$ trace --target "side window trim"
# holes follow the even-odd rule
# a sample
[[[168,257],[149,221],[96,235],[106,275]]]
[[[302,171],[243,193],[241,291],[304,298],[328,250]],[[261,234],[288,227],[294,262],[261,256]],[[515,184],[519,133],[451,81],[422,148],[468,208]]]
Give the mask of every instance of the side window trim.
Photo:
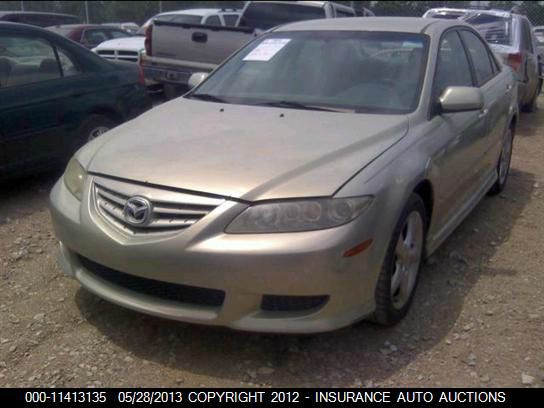
[[[470,68],[472,80],[472,86],[475,87],[480,88],[480,85],[478,83],[478,78],[476,72],[476,71],[473,60],[467,45],[463,38],[461,34],[462,31],[470,31],[468,30],[458,29],[457,28],[456,33],[461,43]]]
[[[458,34],[460,38],[468,58],[470,66],[473,73],[473,86],[481,88],[497,76],[500,71],[501,70],[495,71],[493,62],[491,59],[492,54],[488,45],[486,41],[481,38],[476,32],[470,29],[464,27],[458,30]],[[473,34],[484,46],[487,52],[487,56],[491,67],[492,74],[487,78],[480,84],[477,83],[477,77],[474,65],[471,54],[466,43],[461,34],[462,30]]]
[[[440,47],[445,36],[454,31],[460,41],[462,45],[469,65],[471,76],[473,86],[475,86],[476,79],[471,60],[467,54],[467,50],[463,41],[460,34],[460,29],[465,27],[451,27],[444,31],[441,35],[438,42],[438,48],[435,61],[435,65],[431,84],[431,97],[429,103],[428,109],[427,120],[431,120],[437,115],[435,111],[435,101],[433,97],[437,79],[438,63],[438,55],[440,51]]]
[[[82,66],[80,62],[77,58],[74,58],[74,54],[64,47],[60,46],[60,47],[55,43],[48,41],[53,45],[55,55],[60,69],[61,74],[61,78],[65,78],[64,70],[62,66],[58,52],[59,47],[65,55],[70,61],[77,70],[78,72],[77,77],[86,73]]]

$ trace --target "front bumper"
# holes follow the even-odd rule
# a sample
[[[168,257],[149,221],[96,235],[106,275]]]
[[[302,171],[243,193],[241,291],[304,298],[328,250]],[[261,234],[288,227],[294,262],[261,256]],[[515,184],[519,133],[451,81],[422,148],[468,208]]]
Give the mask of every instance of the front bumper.
[[[351,258],[343,258],[344,251],[371,237],[371,230],[356,222],[332,229],[301,233],[236,235],[224,233],[217,225],[225,225],[222,220],[240,212],[246,205],[227,201],[190,228],[164,237],[157,236],[135,239],[121,239],[111,226],[97,221],[93,210],[91,189],[92,177],[88,177],[82,202],[77,201],[59,179],[51,193],[51,212],[55,232],[61,243],[59,255],[60,264],[67,275],[74,277],[87,289],[105,299],[122,306],[148,314],[181,321],[224,326],[236,329],[261,332],[306,333],[327,331],[346,326],[372,313],[374,309],[374,291],[381,264],[377,251],[372,246],[363,253]],[[221,304],[206,305],[183,302],[139,292],[106,279],[89,268],[86,259],[127,276],[223,292],[225,297]],[[270,296],[321,297],[327,299],[321,306],[312,309],[271,311],[263,309],[263,299]]]

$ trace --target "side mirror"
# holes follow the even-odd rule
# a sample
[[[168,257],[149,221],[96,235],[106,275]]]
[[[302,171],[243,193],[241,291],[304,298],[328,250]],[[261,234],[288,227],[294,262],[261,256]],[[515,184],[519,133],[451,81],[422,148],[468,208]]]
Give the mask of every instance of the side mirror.
[[[484,105],[483,95],[480,89],[473,87],[457,86],[453,86],[447,88],[439,98],[439,104],[442,113],[450,113],[482,110]]]
[[[209,73],[197,72],[190,75],[188,82],[188,85],[191,90],[193,88],[200,84],[203,80],[207,78],[208,74]]]

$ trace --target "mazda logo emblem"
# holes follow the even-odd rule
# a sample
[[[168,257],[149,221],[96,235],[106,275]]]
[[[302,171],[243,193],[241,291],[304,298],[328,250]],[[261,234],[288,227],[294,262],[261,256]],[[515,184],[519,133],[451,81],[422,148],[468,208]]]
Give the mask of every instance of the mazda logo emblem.
[[[123,213],[125,221],[130,224],[136,226],[144,226],[148,224],[151,218],[152,212],[152,206],[150,202],[146,199],[142,197],[136,196],[128,199],[124,206]]]

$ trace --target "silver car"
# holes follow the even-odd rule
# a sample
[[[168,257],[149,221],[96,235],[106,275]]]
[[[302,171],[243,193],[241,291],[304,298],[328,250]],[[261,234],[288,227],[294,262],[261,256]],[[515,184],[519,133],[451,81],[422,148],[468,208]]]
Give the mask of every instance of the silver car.
[[[239,51],[188,94],[164,104],[90,142],[77,152],[51,193],[51,210],[55,230],[60,242],[60,263],[67,273],[96,295],[127,308],[166,318],[260,332],[307,333],[337,329],[367,317],[383,324],[394,324],[406,314],[412,301],[423,258],[433,252],[486,194],[502,191],[507,179],[517,118],[517,88],[513,73],[499,62],[477,32],[464,22],[410,18],[351,18],[308,21],[286,25],[267,33]]]
[[[504,63],[513,69],[517,78],[519,88],[518,101],[522,110],[530,113],[537,109],[537,99],[542,87],[542,80],[537,37],[533,34],[533,30],[529,19],[525,16],[516,12],[514,7],[513,11],[493,10],[435,8],[427,11],[422,17],[429,18],[440,18],[444,19],[459,18],[474,26],[494,51],[503,59]]]

